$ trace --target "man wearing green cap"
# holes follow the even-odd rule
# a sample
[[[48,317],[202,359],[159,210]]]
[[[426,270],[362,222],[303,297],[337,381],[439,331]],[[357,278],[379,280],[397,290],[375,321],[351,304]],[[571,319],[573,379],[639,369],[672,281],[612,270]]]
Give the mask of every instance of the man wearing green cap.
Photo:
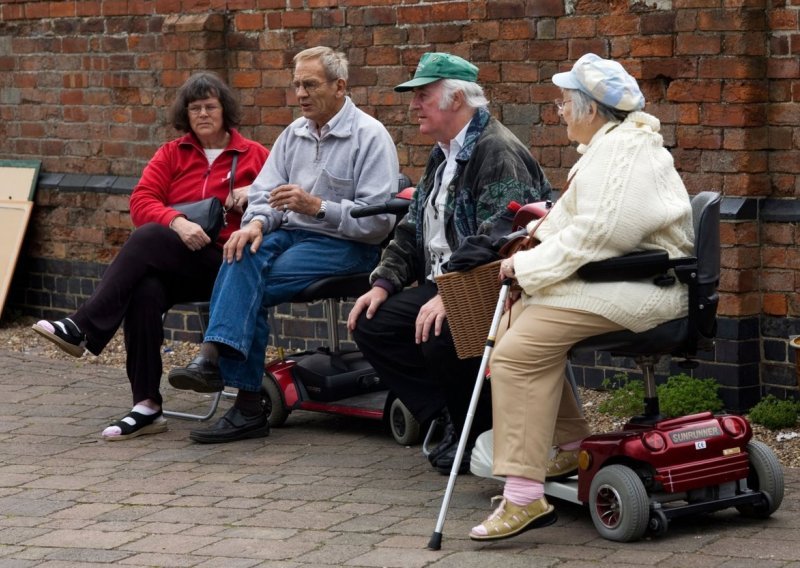
[[[491,233],[511,202],[525,203],[549,198],[551,187],[529,150],[505,127],[488,113],[488,102],[478,81],[478,67],[461,58],[447,53],[425,53],[420,60],[413,79],[395,87],[396,92],[413,91],[410,109],[418,122],[421,133],[436,141],[406,217],[399,222],[393,239],[384,252],[380,263],[371,276],[372,289],[357,300],[347,322],[357,344],[381,377],[423,425],[448,411],[455,431],[460,432],[464,422],[474,381],[480,366],[480,358],[458,359],[435,281],[454,252],[471,236]],[[433,466],[442,473],[450,473],[458,441],[453,433],[428,455]],[[491,400],[486,388],[475,415],[474,436],[491,427]],[[465,452],[460,471],[467,470],[470,452]]]

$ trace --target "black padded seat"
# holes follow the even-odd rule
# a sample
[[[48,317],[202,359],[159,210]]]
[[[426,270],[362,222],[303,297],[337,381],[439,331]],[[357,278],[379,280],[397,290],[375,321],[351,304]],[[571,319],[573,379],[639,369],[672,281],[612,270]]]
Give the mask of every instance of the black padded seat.
[[[636,357],[642,355],[666,355],[680,351],[688,338],[689,326],[689,317],[684,317],[664,323],[644,332],[638,333],[628,330],[622,330],[588,338],[577,343],[573,348],[573,352],[594,351],[607,351],[615,356]]]
[[[291,299],[292,303],[312,302],[327,299],[341,299],[358,297],[370,290],[369,279],[369,273],[354,273],[356,274],[332,276],[326,277],[313,283],[304,289]]]

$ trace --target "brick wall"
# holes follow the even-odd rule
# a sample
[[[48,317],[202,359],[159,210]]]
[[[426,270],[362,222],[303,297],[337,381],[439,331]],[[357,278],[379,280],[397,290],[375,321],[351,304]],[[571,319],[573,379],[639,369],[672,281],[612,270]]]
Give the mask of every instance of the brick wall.
[[[557,92],[548,79],[588,50],[621,61],[639,80],[648,100],[647,110],[661,118],[665,140],[690,191],[720,190],[726,197],[720,313],[731,341],[714,362],[729,368],[719,380],[753,391],[795,392],[797,387],[785,338],[800,331],[800,307],[795,292],[800,271],[795,234],[800,208],[797,198],[800,50],[797,0],[451,0],[189,0],[66,2],[7,0],[0,5],[0,152],[2,159],[42,159],[42,173],[66,176],[67,185],[40,189],[32,226],[25,244],[25,263],[41,262],[64,271],[72,263],[105,265],[130,230],[124,192],[104,191],[111,180],[135,178],[160,143],[177,135],[164,125],[167,106],[176,88],[196,68],[219,71],[236,88],[245,110],[242,132],[268,146],[293,116],[290,58],[303,48],[323,43],[344,50],[351,61],[350,93],[357,104],[384,122],[397,142],[401,165],[410,178],[418,179],[430,146],[408,119],[408,97],[390,89],[410,76],[421,53],[434,49],[456,52],[477,64],[494,113],[527,143],[554,183],[560,186],[577,156],[551,103]],[[26,300],[18,309],[36,309]]]

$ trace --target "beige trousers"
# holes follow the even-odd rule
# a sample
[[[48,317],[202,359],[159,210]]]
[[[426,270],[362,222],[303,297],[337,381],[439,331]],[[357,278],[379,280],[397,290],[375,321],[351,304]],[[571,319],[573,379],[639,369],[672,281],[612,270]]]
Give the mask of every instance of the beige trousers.
[[[625,328],[603,317],[589,312],[537,305],[523,306],[518,301],[503,317],[498,331],[496,346],[490,358],[494,440],[493,474],[503,476],[513,475],[544,482],[549,452],[552,446],[580,440],[591,434],[565,376],[565,372],[569,349],[582,339]]]

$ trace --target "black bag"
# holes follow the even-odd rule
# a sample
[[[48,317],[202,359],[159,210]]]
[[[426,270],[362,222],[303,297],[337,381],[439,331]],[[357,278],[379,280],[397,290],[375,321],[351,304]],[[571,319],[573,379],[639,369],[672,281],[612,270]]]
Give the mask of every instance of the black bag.
[[[199,225],[210,238],[212,242],[216,241],[220,232],[224,225],[224,209],[222,204],[216,196],[199,201],[170,205],[171,208],[181,212],[186,218],[186,219]]]
[[[223,227],[227,225],[226,215],[227,211],[220,200],[214,196],[203,200],[170,205],[171,208],[181,212],[186,218],[186,219],[199,225],[212,241],[212,243],[216,241]],[[229,197],[233,195],[235,172],[238,159],[238,153],[234,153],[231,166],[229,186]]]

